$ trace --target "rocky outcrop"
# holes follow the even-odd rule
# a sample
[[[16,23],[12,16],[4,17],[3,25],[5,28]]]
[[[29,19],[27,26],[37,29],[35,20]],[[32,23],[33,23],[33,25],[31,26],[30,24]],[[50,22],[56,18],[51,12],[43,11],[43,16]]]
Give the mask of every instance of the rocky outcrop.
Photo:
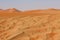
[[[22,12],[14,8],[10,8],[8,9],[7,10],[7,11],[12,12]]]
[[[0,13],[19,13],[23,12],[14,8],[8,8],[10,9],[2,10],[1,8]]]

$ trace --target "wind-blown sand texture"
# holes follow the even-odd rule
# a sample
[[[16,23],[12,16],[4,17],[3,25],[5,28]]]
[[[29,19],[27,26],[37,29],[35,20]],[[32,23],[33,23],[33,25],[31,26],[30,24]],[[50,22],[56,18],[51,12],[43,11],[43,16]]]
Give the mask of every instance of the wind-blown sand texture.
[[[21,12],[23,11],[18,11],[15,9],[11,9],[7,10],[1,10],[0,13],[0,40],[60,40],[60,10],[56,9],[52,9],[42,10],[33,10],[31,11],[32,10],[28,11]],[[9,10],[10,10],[10,11],[9,12]],[[14,11],[11,11],[12,10]]]

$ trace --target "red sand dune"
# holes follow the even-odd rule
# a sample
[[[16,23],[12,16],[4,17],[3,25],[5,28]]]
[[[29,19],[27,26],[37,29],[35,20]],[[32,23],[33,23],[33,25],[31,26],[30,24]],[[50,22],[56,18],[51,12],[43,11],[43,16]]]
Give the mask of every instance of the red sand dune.
[[[43,10],[32,10],[24,11],[20,11],[14,8],[9,8],[11,9],[2,10],[1,8],[0,13],[0,40],[60,40],[60,9],[55,9],[51,8]]]

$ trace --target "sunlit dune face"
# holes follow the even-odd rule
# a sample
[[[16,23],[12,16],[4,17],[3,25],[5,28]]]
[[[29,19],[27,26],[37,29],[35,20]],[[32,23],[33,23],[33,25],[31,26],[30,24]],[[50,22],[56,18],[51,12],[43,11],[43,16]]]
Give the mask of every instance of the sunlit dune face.
[[[25,12],[21,11],[20,11],[14,8],[12,9],[13,8],[5,10],[0,10],[0,40],[60,40],[60,10],[56,9],[52,9],[40,10],[35,10],[23,11]]]

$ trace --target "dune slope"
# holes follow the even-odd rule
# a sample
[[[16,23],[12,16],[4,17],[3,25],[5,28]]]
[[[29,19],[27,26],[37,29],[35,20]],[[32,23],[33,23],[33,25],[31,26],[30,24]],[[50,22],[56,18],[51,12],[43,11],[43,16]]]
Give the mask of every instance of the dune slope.
[[[47,10],[30,10],[30,11],[24,11],[24,12],[23,11],[16,11],[16,9],[13,10],[13,9],[9,9],[9,10],[1,10],[1,12],[0,12],[0,40],[59,40],[60,39],[60,10],[57,9],[47,9]],[[9,10],[10,10],[10,11]],[[15,11],[14,11],[15,10]],[[9,11],[9,12],[8,12]]]

